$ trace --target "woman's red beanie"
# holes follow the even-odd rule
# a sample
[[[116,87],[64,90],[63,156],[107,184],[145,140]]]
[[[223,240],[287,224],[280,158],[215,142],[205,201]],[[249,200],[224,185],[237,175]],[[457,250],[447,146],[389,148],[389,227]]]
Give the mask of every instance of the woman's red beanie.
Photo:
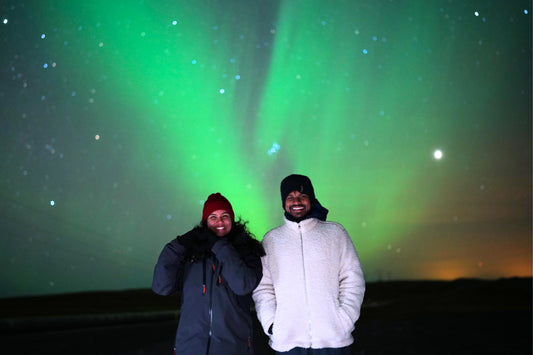
[[[206,221],[209,215],[213,212],[217,210],[226,210],[230,215],[233,222],[234,220],[234,213],[231,205],[229,201],[223,196],[219,193],[215,193],[210,195],[204,204],[202,216],[202,221]]]

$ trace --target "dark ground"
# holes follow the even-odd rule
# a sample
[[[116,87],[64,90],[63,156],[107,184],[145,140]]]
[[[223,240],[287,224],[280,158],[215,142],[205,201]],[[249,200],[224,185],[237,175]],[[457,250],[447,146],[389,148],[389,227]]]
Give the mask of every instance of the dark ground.
[[[352,347],[352,354],[532,354],[532,278],[514,278],[492,281],[470,280],[458,280],[450,282],[429,281],[391,282],[368,283],[360,319],[354,332],[355,342]],[[149,290],[134,290],[118,292],[95,292],[49,296],[0,299],[0,354],[170,354],[177,322],[176,306],[179,298],[157,296]],[[255,317],[255,346],[256,355],[273,354]]]

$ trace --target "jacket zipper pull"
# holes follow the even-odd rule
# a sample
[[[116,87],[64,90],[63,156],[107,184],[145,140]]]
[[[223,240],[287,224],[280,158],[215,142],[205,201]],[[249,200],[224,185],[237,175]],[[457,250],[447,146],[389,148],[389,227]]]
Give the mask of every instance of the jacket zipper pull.
[[[217,280],[217,285],[221,284],[221,280],[220,271],[222,270],[219,270],[219,274]],[[213,273],[216,274],[216,268],[214,262],[212,265]]]
[[[219,269],[218,276],[218,285],[220,285],[222,281],[221,280],[222,269],[224,267],[221,265]]]
[[[206,260],[204,257],[203,262],[203,277],[202,294],[205,295],[206,293]]]

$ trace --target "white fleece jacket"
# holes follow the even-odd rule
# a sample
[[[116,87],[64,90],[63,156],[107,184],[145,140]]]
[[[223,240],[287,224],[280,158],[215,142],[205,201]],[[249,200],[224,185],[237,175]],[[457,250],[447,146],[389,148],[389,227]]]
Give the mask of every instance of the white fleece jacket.
[[[263,278],[253,293],[253,297],[258,318],[266,334],[270,336],[270,346],[277,351],[287,351],[295,347],[312,348],[336,348],[348,346],[353,342],[352,331],[359,316],[365,290],[364,277],[356,250],[346,230],[338,223],[321,221],[311,217],[298,223],[285,219],[285,224],[270,231],[265,235],[262,243],[266,253],[262,259],[263,269]],[[272,334],[267,333],[273,323]]]

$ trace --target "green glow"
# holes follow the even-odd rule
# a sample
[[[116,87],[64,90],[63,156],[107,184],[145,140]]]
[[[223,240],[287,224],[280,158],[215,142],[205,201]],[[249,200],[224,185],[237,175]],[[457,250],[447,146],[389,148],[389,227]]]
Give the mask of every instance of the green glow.
[[[529,134],[531,126],[531,17],[522,13],[531,3],[522,1],[492,9],[477,8],[488,17],[486,23],[473,15],[473,5],[422,1],[288,1],[260,2],[238,1],[95,1],[85,2],[31,2],[24,8],[28,21],[23,36],[13,20],[6,28],[22,38],[5,67],[22,67],[20,55],[31,69],[24,73],[29,89],[5,90],[4,102],[17,101],[4,112],[15,122],[24,113],[28,124],[17,122],[20,127],[41,127],[42,146],[52,141],[65,158],[45,160],[32,153],[41,170],[38,175],[24,164],[28,141],[13,142],[19,148],[6,165],[6,170],[30,169],[29,177],[10,176],[5,198],[45,217],[44,235],[56,234],[63,240],[72,240],[58,258],[74,268],[91,270],[94,261],[129,278],[118,286],[113,282],[75,287],[138,287],[149,283],[155,257],[164,243],[199,222],[204,198],[218,191],[226,195],[257,237],[283,222],[278,183],[290,173],[302,173],[311,177],[320,202],[331,211],[328,219],[342,223],[355,241],[369,281],[381,277],[382,270],[398,278],[457,277],[420,271],[427,260],[443,257],[439,250],[456,250],[442,239],[431,253],[416,249],[436,231],[448,230],[467,239],[480,235],[465,224],[490,221],[504,209],[497,201],[499,194],[519,204],[531,196]],[[489,268],[494,255],[471,252],[459,276],[510,276],[513,272],[499,264],[488,271],[476,269],[481,258]],[[522,210],[509,225],[518,227],[519,245],[531,245]],[[504,146],[498,150],[517,159],[507,168],[501,155],[494,164],[486,153],[495,141]],[[505,170],[509,171],[518,192],[509,191]],[[480,217],[475,213],[491,203],[498,207]],[[433,159],[435,148],[444,150],[443,160]],[[42,70],[42,62],[56,62],[58,67]],[[79,266],[75,261],[79,243],[83,252]],[[10,211],[7,220],[22,218]],[[47,203],[50,199],[57,199],[52,211]],[[69,289],[56,280],[57,289]],[[24,281],[12,288],[25,289]],[[268,152],[277,143],[280,150]]]

